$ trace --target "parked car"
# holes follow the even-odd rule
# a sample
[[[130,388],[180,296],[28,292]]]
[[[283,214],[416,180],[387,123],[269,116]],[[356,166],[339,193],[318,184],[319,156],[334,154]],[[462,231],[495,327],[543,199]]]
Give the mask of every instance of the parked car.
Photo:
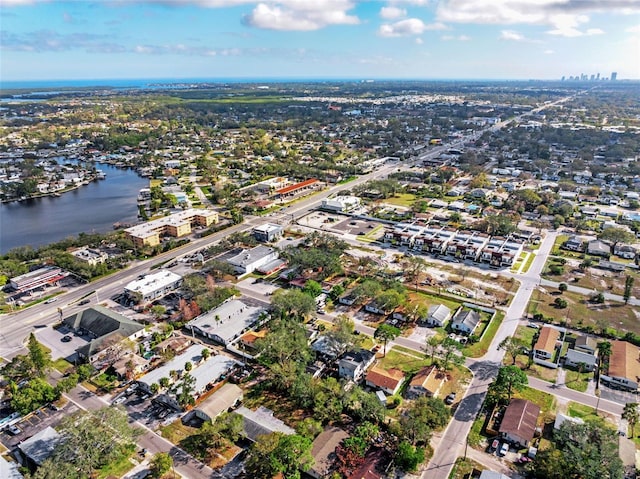
[[[453,404],[456,398],[456,394],[457,393],[453,392],[446,396],[444,400],[445,404],[449,405]]]
[[[70,342],[72,340],[71,336],[67,335],[66,335],[61,338],[61,341],[67,343],[65,342]]]
[[[491,452],[493,452],[497,450],[500,444],[500,443],[498,439],[494,439],[491,444],[489,450]]]
[[[13,425],[8,426],[7,430],[10,434],[15,436],[16,435],[20,434],[22,431],[22,429],[16,425],[15,424]]]
[[[540,326],[538,324],[531,322],[529,322],[526,326],[534,329],[540,329]]]
[[[504,442],[500,448],[499,453],[500,456],[504,456],[508,453],[509,449],[509,444],[506,442]]]

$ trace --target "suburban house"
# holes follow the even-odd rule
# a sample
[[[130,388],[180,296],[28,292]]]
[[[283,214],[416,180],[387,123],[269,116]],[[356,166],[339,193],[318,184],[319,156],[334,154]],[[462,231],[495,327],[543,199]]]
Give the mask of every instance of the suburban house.
[[[233,412],[243,417],[243,433],[246,438],[253,442],[255,442],[259,436],[269,434],[275,432],[280,432],[287,435],[295,434],[295,430],[286,425],[285,423],[274,416],[271,410],[262,406],[255,411],[249,409],[243,406],[241,406]]]
[[[240,300],[235,299],[231,299],[224,302],[216,308],[201,315],[188,322],[185,327],[200,335],[208,338],[218,343],[225,345],[231,344],[245,332],[258,322],[264,310],[261,308],[249,306]]]
[[[132,298],[139,297],[140,302],[151,302],[179,288],[182,284],[183,280],[181,276],[168,270],[160,270],[160,271],[144,276],[139,279],[132,281],[125,286],[124,290],[127,295]]]
[[[137,354],[130,353],[123,356],[111,365],[111,367],[120,379],[131,379],[147,370],[149,365],[149,360],[142,357]]]
[[[54,429],[50,425],[32,436],[19,443],[17,447],[20,453],[20,457],[25,465],[33,468],[41,466],[44,461],[52,455],[56,447],[62,439],[62,436]]]
[[[582,239],[580,237],[576,236],[572,236],[566,241],[565,242],[562,246],[564,249],[572,251],[583,251],[584,247],[584,243]]]
[[[282,225],[274,224],[267,223],[262,225],[254,227],[252,231],[253,236],[257,241],[264,242],[271,242],[281,238],[283,235],[284,229]]]
[[[351,380],[356,382],[360,380],[369,367],[372,365],[375,360],[375,354],[367,350],[361,349],[357,351],[350,351],[344,354],[340,360],[339,359],[338,367],[339,377]]]
[[[577,337],[574,344],[574,348],[575,350],[595,355],[597,350],[597,342],[594,338],[584,335],[580,335],[582,336]]]
[[[80,333],[89,337],[90,341],[76,350],[78,357],[89,362],[97,369],[102,369],[111,365],[129,350],[125,345],[125,340],[133,341],[145,334],[143,325],[105,307],[98,305],[78,312],[73,315],[63,319],[63,324],[72,330]]]
[[[375,299],[373,299],[367,303],[364,308],[365,311],[371,313],[380,315],[384,315],[389,313],[389,311]]]
[[[602,381],[608,381],[613,384],[633,391],[636,391],[640,382],[640,348],[630,343],[623,341],[611,341],[611,354],[609,358],[609,367],[606,375],[601,376]]]
[[[217,416],[228,410],[240,402],[244,396],[241,388],[234,384],[226,383],[198,405],[194,412],[197,417],[205,421],[214,421]]]
[[[258,331],[248,331],[240,337],[240,343],[246,348],[251,349],[255,349],[257,346],[256,341],[260,340],[265,338],[268,332],[266,329]]]
[[[327,477],[336,459],[335,451],[338,445],[345,439],[349,437],[348,433],[337,427],[333,426],[326,429],[319,435],[315,439],[312,444],[311,454],[314,459],[314,465],[305,473],[315,479],[321,479]]]
[[[596,356],[592,353],[588,353],[575,349],[568,349],[565,356],[565,360],[564,364],[567,366],[583,370],[583,372],[589,372],[594,371],[597,366],[598,360]]]
[[[609,244],[599,240],[593,240],[588,243],[586,251],[589,255],[605,257],[610,257],[611,249]]]
[[[499,472],[488,470],[483,470],[480,475],[478,479],[511,479],[511,477],[503,474]]]
[[[637,250],[635,247],[625,244],[619,243],[614,246],[614,254],[619,257],[626,259],[634,259],[637,254]]]
[[[89,247],[85,247],[72,251],[71,254],[78,260],[88,264],[92,266],[103,263],[109,258],[109,255],[106,253],[97,249],[87,248]]]
[[[555,353],[561,334],[560,330],[550,326],[545,326],[541,328],[538,338],[533,349],[533,361],[538,364],[549,367],[554,368],[558,367],[557,363],[553,361]]]
[[[540,412],[540,407],[534,403],[523,399],[512,399],[505,411],[499,430],[499,434],[504,440],[516,445],[527,447],[534,437]]]
[[[451,328],[456,331],[469,335],[473,334],[479,324],[481,319],[480,315],[477,311],[469,309],[459,309],[454,316],[451,324]]]
[[[426,321],[426,324],[433,327],[443,327],[446,323],[451,317],[452,313],[451,309],[442,304],[437,305],[432,305],[428,310]]]
[[[446,381],[446,374],[438,369],[438,368],[432,365],[423,368],[417,372],[410,382],[406,391],[405,396],[409,399],[416,399],[421,396],[427,395],[425,396],[436,397],[442,386]]]
[[[397,393],[405,380],[405,376],[404,372],[398,369],[393,369],[385,370],[380,368],[373,367],[368,372],[365,378],[365,382],[366,386],[376,389],[378,389],[389,395],[393,395]]]
[[[227,263],[233,266],[235,271],[238,275],[242,275],[251,273],[257,269],[262,267],[273,261],[278,259],[279,255],[275,249],[263,245],[259,245],[248,250],[243,250],[236,255],[226,259]]]

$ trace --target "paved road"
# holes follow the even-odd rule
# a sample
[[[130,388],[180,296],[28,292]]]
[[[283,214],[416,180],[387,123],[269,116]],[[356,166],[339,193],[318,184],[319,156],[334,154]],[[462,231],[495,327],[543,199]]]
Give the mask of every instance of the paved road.
[[[474,375],[472,382],[435,450],[434,455],[427,468],[422,475],[422,479],[439,479],[448,477],[457,458],[462,455],[467,436],[475,419],[481,408],[489,385],[495,377],[504,356],[504,351],[497,348],[498,344],[505,338],[513,335],[525,311],[533,290],[537,286],[541,272],[557,236],[558,232],[549,232],[544,239],[528,272],[520,277],[521,285],[515,295],[507,311],[504,319],[491,344],[487,353],[481,358],[477,360],[468,360],[467,365]]]

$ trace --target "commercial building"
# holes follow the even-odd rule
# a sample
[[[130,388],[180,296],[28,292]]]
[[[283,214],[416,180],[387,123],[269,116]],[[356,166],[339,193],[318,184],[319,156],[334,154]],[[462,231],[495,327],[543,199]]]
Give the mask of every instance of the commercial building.
[[[226,301],[216,308],[195,318],[186,324],[187,328],[200,335],[222,344],[227,345],[232,343],[251,327],[257,324],[264,310],[261,308],[250,306],[239,300],[235,299],[231,299]]]
[[[54,429],[50,425],[17,445],[25,465],[39,467],[48,458],[52,455],[56,447],[62,440],[62,436]]]
[[[238,254],[225,260],[234,267],[235,271],[238,275],[248,274],[274,260],[278,259],[278,252],[274,249],[263,245],[259,245],[249,250],[243,250]]]
[[[69,274],[61,270],[63,269],[56,267],[44,267],[29,272],[10,279],[10,284],[16,291],[25,292],[40,288],[50,284],[53,284],[67,276]]]
[[[254,237],[257,241],[264,242],[271,242],[281,238],[283,236],[284,228],[280,225],[267,223],[253,228],[252,233]]]
[[[254,443],[259,436],[269,434],[275,432],[280,432],[286,435],[290,435],[295,434],[295,430],[288,426],[282,421],[273,416],[273,411],[262,406],[255,411],[253,411],[243,406],[233,412],[243,417],[243,432],[245,437]]]
[[[127,284],[124,289],[127,294],[131,297],[141,296],[141,302],[149,302],[161,297],[175,290],[181,286],[183,281],[182,276],[164,269],[133,281]]]
[[[162,236],[181,237],[191,234],[193,227],[198,226],[207,227],[218,222],[218,213],[214,211],[202,209],[189,209],[171,215],[128,228],[125,231],[127,238],[131,240],[137,247],[150,246],[154,246],[160,244]]]
[[[88,343],[75,350],[79,358],[86,360],[97,369],[102,369],[111,365],[119,359],[126,351],[121,345],[124,340],[135,340],[144,334],[144,326],[116,312],[102,306],[97,305],[90,308],[83,310],[63,319],[63,324],[74,331],[79,332],[90,339]]]
[[[327,211],[335,213],[347,213],[355,209],[359,208],[361,203],[359,197],[353,196],[335,196],[337,197],[324,199],[321,204],[321,209]]]
[[[278,198],[290,197],[308,190],[318,187],[320,183],[317,179],[310,179],[291,185],[276,190],[275,193]]]

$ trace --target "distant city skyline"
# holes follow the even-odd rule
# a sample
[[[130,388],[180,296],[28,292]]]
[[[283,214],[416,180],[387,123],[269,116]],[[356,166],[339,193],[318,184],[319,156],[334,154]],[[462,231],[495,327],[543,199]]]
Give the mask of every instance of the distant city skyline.
[[[601,71],[600,81],[617,71],[617,80],[640,79],[640,0],[461,0],[406,0],[384,1],[332,0],[98,0],[90,1],[0,0],[0,79],[4,81],[161,78],[319,78],[476,79],[557,79],[587,72],[587,79]]]

